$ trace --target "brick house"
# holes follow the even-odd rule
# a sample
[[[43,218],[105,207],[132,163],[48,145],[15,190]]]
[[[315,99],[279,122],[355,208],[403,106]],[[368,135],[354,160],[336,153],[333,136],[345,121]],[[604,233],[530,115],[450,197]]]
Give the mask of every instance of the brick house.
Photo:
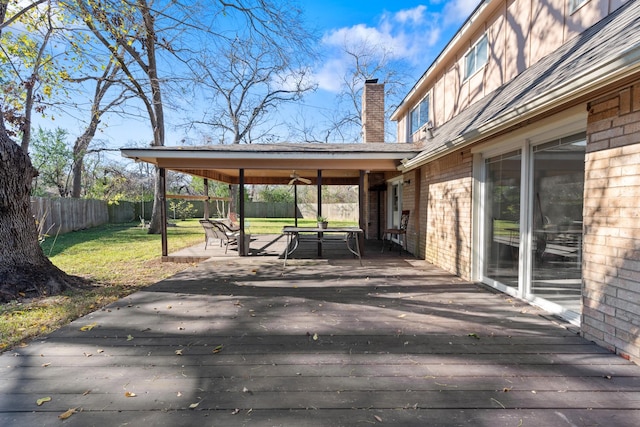
[[[391,118],[397,122],[398,143],[414,143],[421,152],[401,162],[401,175],[387,174],[388,218],[396,218],[403,208],[412,211],[407,233],[408,248],[415,255],[456,274],[543,307],[579,326],[583,336],[636,362],[640,361],[640,2],[611,0],[484,0],[406,96]]]
[[[314,185],[358,185],[359,222],[368,239],[380,239],[382,228],[399,225],[402,210],[410,211],[406,236],[407,249],[417,257],[473,281],[537,305],[579,326],[582,336],[639,363],[640,352],[640,0],[484,0],[412,88],[391,117],[397,122],[398,143],[384,143],[384,86],[374,80],[366,82],[363,93],[363,144],[265,144],[134,148],[121,150],[125,157],[158,165],[161,177],[168,169],[240,186],[247,184],[287,184],[293,175],[305,177]],[[163,239],[163,257],[167,257],[166,230]],[[246,254],[241,238],[239,255]]]

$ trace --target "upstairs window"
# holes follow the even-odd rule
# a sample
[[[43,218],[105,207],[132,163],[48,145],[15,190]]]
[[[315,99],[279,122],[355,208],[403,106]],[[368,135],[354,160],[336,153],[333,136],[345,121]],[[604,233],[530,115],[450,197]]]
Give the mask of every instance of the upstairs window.
[[[465,79],[467,79],[480,69],[487,63],[488,57],[488,44],[487,35],[485,34],[469,51],[465,56]]]
[[[411,134],[413,134],[429,121],[429,96],[427,96],[412,110],[410,114],[411,128]]]
[[[569,0],[569,12],[572,14],[584,4],[588,2],[590,0]]]

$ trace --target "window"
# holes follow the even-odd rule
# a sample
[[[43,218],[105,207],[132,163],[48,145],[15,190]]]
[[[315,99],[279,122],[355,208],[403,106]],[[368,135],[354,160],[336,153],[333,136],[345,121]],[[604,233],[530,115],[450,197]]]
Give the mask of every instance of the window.
[[[413,134],[429,121],[429,95],[420,102],[420,104],[413,109],[410,114],[411,128],[411,134]]]
[[[573,13],[577,10],[584,4],[588,2],[588,0],[569,0],[569,13]]]
[[[466,67],[465,74],[465,79],[467,79],[477,71],[483,67],[486,63],[488,59],[488,42],[486,34],[468,51],[465,57],[465,63]]]

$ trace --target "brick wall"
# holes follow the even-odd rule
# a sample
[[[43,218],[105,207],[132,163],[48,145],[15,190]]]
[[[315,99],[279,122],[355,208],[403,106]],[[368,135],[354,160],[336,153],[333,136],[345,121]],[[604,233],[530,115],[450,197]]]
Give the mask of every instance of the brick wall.
[[[362,99],[362,112],[363,142],[368,143],[382,143],[385,139],[385,124],[384,89],[384,84],[372,83],[366,83],[363,90]]]
[[[640,82],[590,103],[587,130],[588,138],[585,172],[584,227],[583,258],[583,293],[582,334],[589,339],[636,362],[640,362]]]
[[[421,217],[415,220],[423,221],[418,242],[417,252],[424,255],[426,260],[465,279],[469,279],[471,275],[472,217],[472,156],[469,150],[455,152],[423,167],[421,171],[422,180],[418,200]]]

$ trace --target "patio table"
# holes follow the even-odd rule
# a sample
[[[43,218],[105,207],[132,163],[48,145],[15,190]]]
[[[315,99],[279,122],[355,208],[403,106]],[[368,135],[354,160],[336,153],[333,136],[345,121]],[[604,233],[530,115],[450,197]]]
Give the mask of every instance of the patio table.
[[[324,244],[335,243],[345,243],[348,250],[358,258],[362,267],[360,243],[360,237],[363,233],[363,230],[357,227],[329,227],[325,228],[313,227],[304,227],[284,226],[282,232],[287,238],[287,245],[285,250],[284,265],[285,267],[288,257],[298,248],[300,240],[310,240],[319,242],[319,256],[322,256],[322,248]]]

